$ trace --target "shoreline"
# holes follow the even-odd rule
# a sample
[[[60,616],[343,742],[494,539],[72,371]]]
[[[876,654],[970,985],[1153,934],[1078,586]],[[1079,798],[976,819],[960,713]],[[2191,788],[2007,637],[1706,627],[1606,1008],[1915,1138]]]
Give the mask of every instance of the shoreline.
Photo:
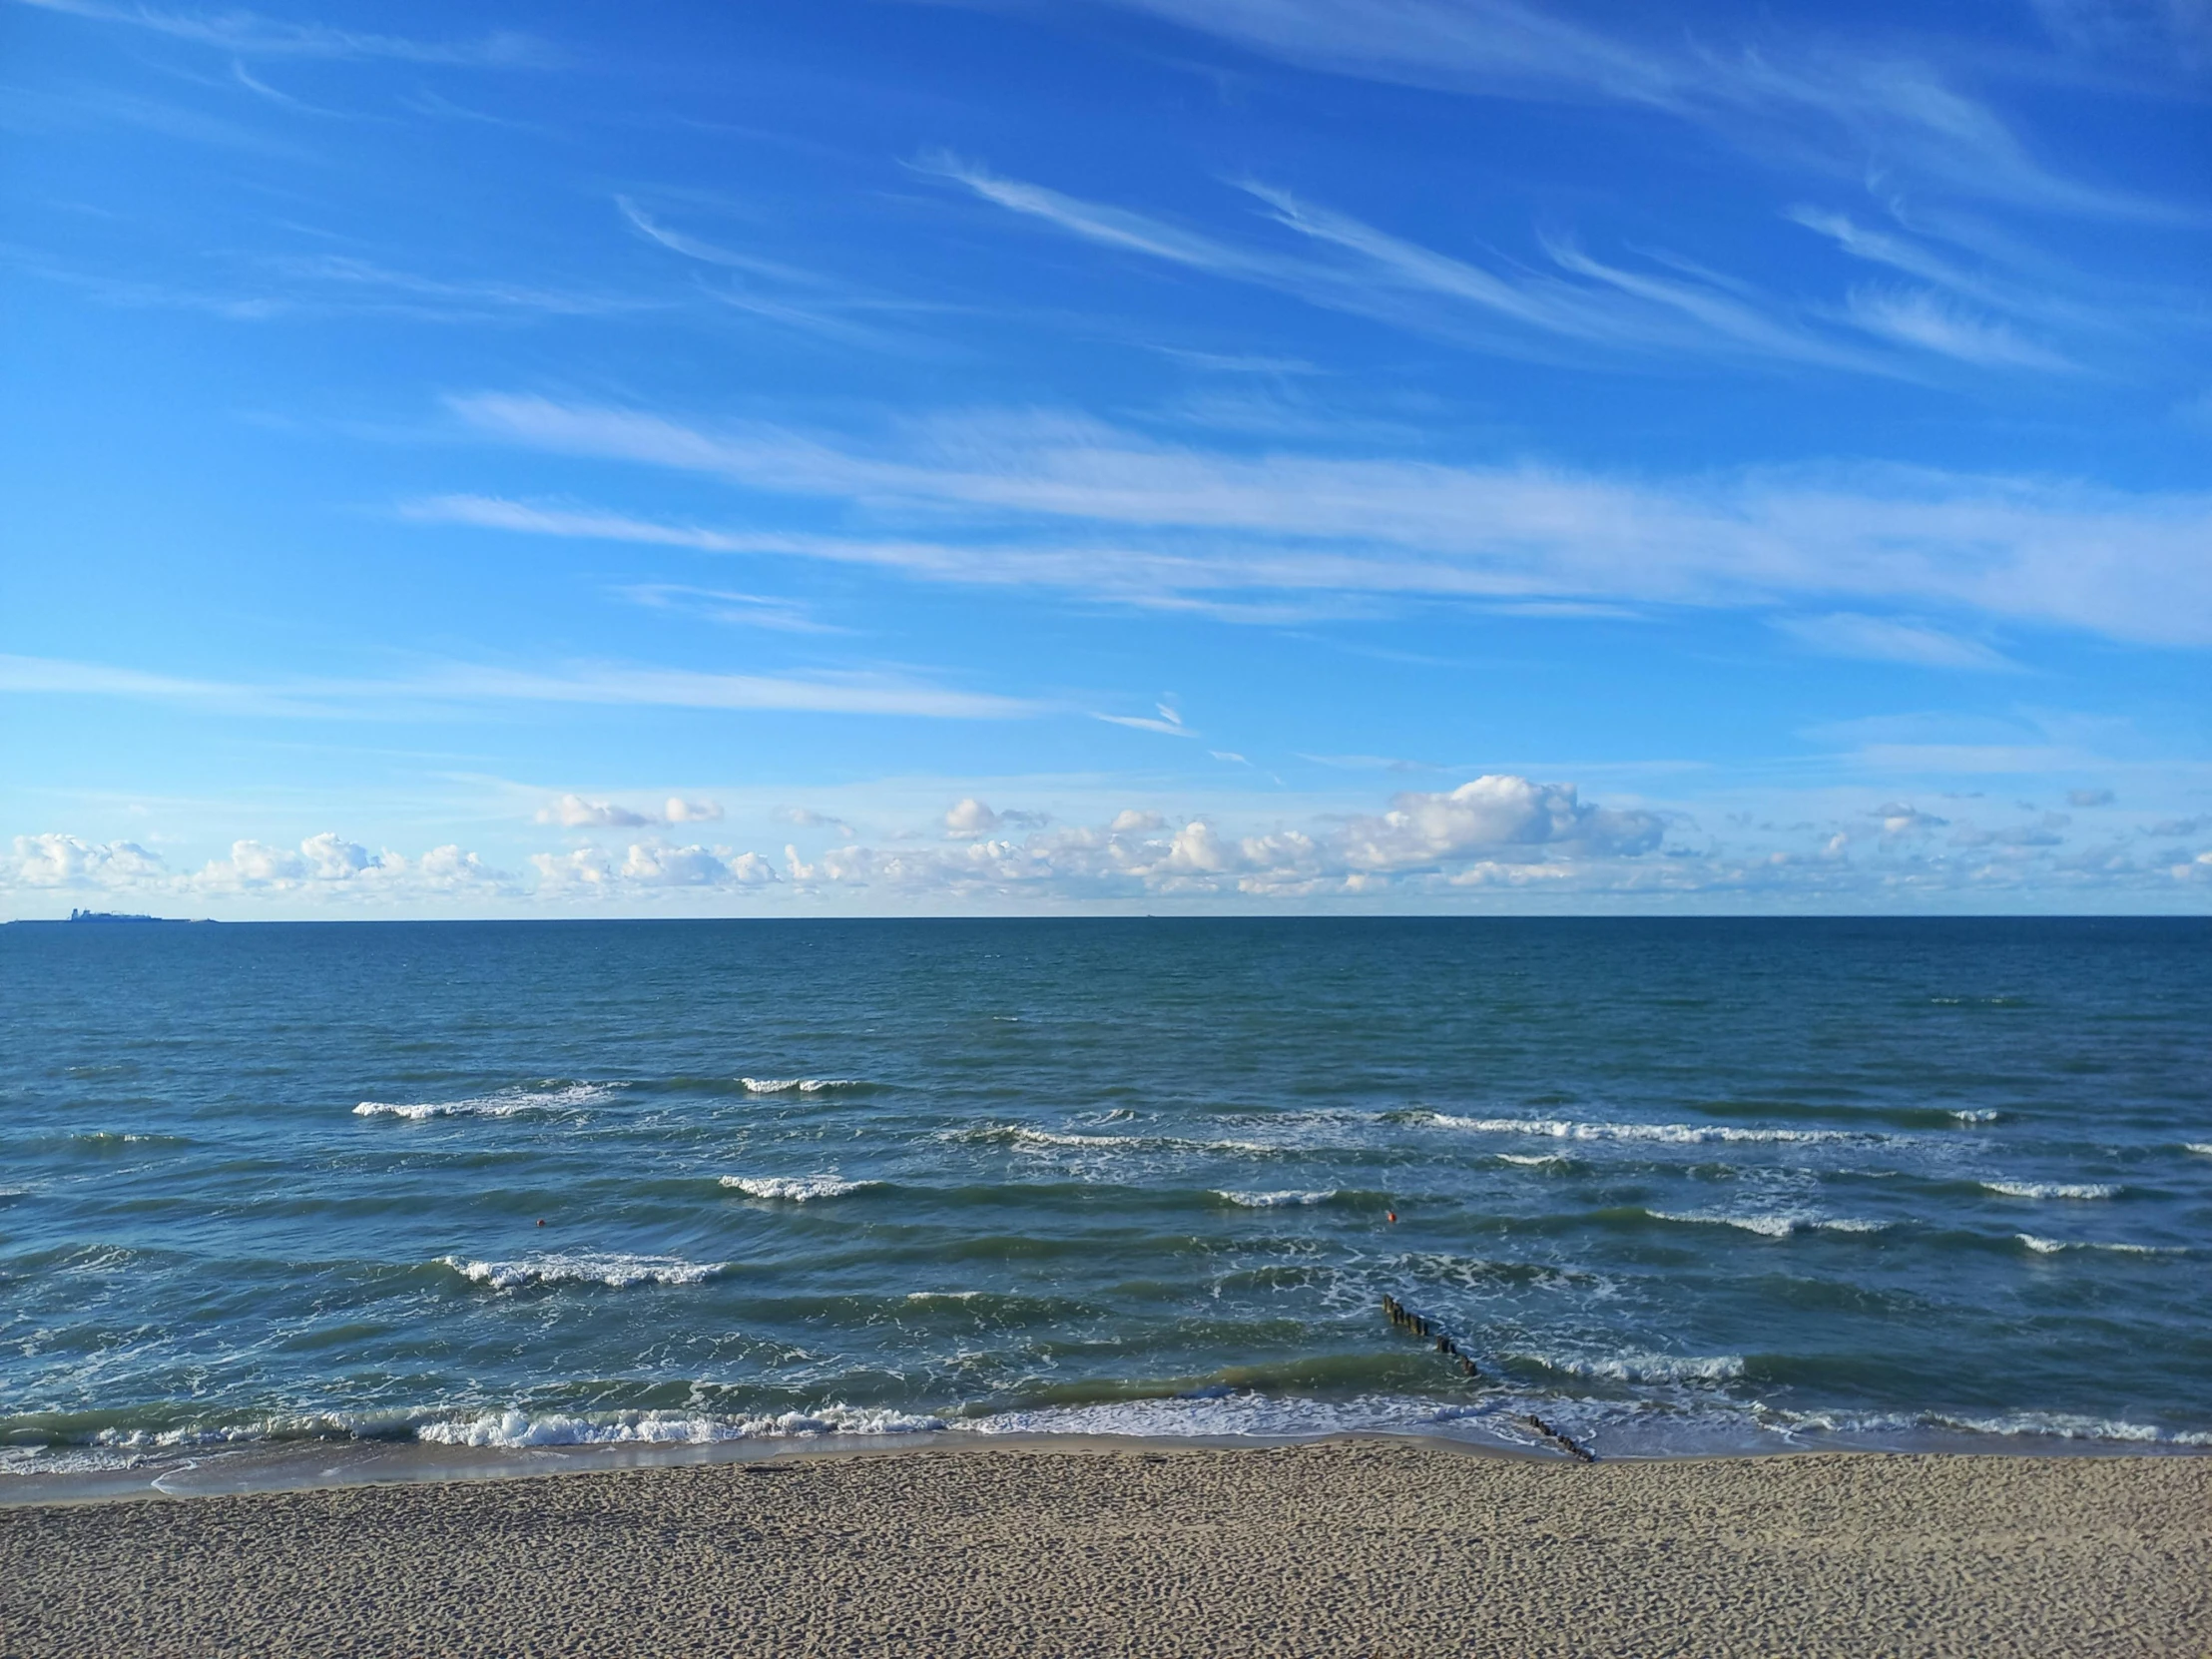
[[[1271,1447],[1087,1443],[780,1451],[683,1466],[574,1470],[559,1480],[457,1479],[0,1509],[0,1623],[13,1656],[259,1650],[660,1654],[925,1651],[1190,1654],[1301,1652],[1612,1656],[1773,1654],[2201,1655],[2212,1620],[2212,1459],[2195,1456],[2012,1456],[1831,1452],[1596,1463],[1369,1436]]]
[[[948,1427],[891,1433],[828,1432],[683,1441],[633,1440],[504,1445],[451,1444],[404,1438],[316,1438],[247,1440],[198,1448],[116,1449],[108,1466],[20,1467],[0,1473],[0,1515],[14,1509],[387,1486],[426,1486],[556,1478],[603,1473],[829,1459],[982,1454],[996,1450],[1094,1455],[1194,1451],[1256,1451],[1339,1444],[1403,1445],[1454,1456],[1548,1463],[1576,1460],[1563,1446],[1534,1437],[1515,1441],[1392,1428],[1358,1428],[1299,1435],[1053,1431],[980,1432]],[[1700,1449],[1609,1450],[1591,1460],[1611,1465],[1765,1461],[1795,1457],[1925,1456],[2033,1461],[2212,1458],[2212,1446],[2041,1435],[1984,1435],[1923,1431],[1872,1439],[1832,1436],[1809,1442]],[[61,1456],[107,1448],[63,1446]]]

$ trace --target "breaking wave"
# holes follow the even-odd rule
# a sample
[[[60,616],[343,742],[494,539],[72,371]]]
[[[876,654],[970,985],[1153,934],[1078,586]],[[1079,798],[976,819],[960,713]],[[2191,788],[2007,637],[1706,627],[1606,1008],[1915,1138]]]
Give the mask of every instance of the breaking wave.
[[[612,1097],[619,1085],[582,1082],[550,1088],[512,1088],[485,1095],[445,1101],[402,1103],[363,1101],[352,1108],[353,1115],[392,1117],[416,1121],[446,1117],[471,1116],[506,1117],[522,1113],[573,1109],[600,1103]]]
[[[1628,1383],[1723,1382],[1742,1378],[1747,1367],[1743,1357],[1734,1355],[1687,1357],[1643,1353],[1634,1353],[1592,1359],[1531,1354],[1513,1356],[1556,1373]]]
[[[878,1181],[844,1179],[833,1175],[789,1178],[769,1177],[756,1178],[725,1175],[719,1179],[723,1187],[740,1191],[753,1198],[801,1203],[817,1199],[834,1198],[881,1185]]]
[[[2089,1250],[2143,1256],[2174,1255],[2186,1254],[2180,1247],[2159,1247],[2113,1242],[2083,1241],[2057,1241],[2025,1233],[2017,1233],[2014,1238],[2029,1250],[2038,1254],[2052,1255],[2074,1250]]]
[[[1983,1180],[1976,1183],[1985,1190],[2003,1196],[2025,1199],[2101,1200],[2116,1196],[2122,1190],[2116,1185]]]
[[[451,1255],[439,1261],[471,1282],[502,1292],[537,1285],[594,1284],[620,1290],[643,1285],[694,1285],[721,1274],[726,1264],[698,1264],[671,1257],[605,1254],[545,1255],[507,1262],[465,1260]]]
[[[2011,1437],[2028,1436],[2084,1440],[2212,1446],[2212,1432],[2167,1429],[2123,1419],[2094,1418],[2083,1414],[2028,1411],[1992,1417],[1965,1417],[1934,1412],[1921,1413],[1916,1421],[1925,1426]]]
[[[936,1416],[892,1410],[827,1405],[812,1411],[793,1411],[750,1417],[728,1417],[665,1411],[627,1411],[588,1417],[557,1413],[534,1416],[519,1409],[483,1413],[471,1419],[427,1422],[414,1429],[418,1440],[454,1446],[515,1447],[625,1443],[696,1444],[755,1438],[902,1434],[942,1430],[947,1425]]]
[[[1243,1140],[1206,1140],[1164,1136],[1096,1135],[1038,1130],[1022,1126],[1001,1124],[944,1132],[943,1139],[980,1144],[1002,1144],[1020,1150],[1228,1152],[1249,1155],[1269,1155],[1292,1149]]]
[[[1670,1212],[1647,1210],[1646,1214],[1656,1220],[1681,1224],[1726,1226],[1772,1238],[1785,1238],[1801,1232],[1821,1231],[1862,1234],[1883,1231],[1889,1223],[1850,1218],[1827,1218],[1797,1213],[1768,1213],[1734,1214],[1722,1212]]]
[[[858,1079],[817,1078],[766,1079],[745,1077],[738,1080],[747,1091],[754,1094],[773,1094],[795,1092],[812,1094],[826,1091],[865,1086]]]
[[[1869,1132],[1806,1129],[1752,1128],[1716,1125],[1608,1123],[1556,1119],[1472,1118],[1432,1112],[1429,1119],[1438,1126],[1483,1133],[1528,1135],[1562,1139],[1600,1141],[1643,1141],[1673,1144],[1746,1143],[1868,1143],[1894,1138]]]
[[[1259,1209],[1319,1205],[1337,1197],[1337,1189],[1307,1191],[1291,1190],[1262,1192],[1217,1190],[1214,1195],[1235,1206]]]

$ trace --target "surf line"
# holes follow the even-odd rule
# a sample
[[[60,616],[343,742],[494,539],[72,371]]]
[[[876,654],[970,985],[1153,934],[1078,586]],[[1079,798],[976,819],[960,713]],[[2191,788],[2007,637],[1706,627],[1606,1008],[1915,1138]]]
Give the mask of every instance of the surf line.
[[[1417,1338],[1433,1339],[1435,1352],[1458,1362],[1464,1377],[1480,1380],[1482,1374],[1472,1357],[1463,1351],[1455,1339],[1435,1322],[1411,1310],[1386,1292],[1382,1299],[1383,1312],[1393,1326]],[[1533,1413],[1516,1413],[1513,1418],[1583,1462],[1596,1462],[1596,1454],[1564,1432]]]

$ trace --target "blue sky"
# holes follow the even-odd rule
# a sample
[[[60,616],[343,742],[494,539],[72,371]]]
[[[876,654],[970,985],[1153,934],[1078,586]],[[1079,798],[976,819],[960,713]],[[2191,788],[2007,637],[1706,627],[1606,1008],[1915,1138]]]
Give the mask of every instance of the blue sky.
[[[1153,911],[2185,910],[2212,908],[2212,16],[2192,0],[1987,0],[1950,8],[1524,6],[1492,0],[1149,0],[1088,4],[222,8],[0,0],[1,372],[0,914],[54,915],[79,905],[227,916]]]

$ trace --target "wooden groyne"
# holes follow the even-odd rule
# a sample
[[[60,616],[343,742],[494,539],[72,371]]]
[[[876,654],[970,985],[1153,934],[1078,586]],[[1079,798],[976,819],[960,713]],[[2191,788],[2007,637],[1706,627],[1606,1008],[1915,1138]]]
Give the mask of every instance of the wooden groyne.
[[[1383,1313],[1394,1327],[1418,1339],[1432,1342],[1436,1353],[1457,1362],[1463,1377],[1480,1380],[1484,1376],[1474,1358],[1440,1323],[1411,1309],[1386,1292],[1382,1299]],[[1534,1413],[1515,1413],[1513,1420],[1527,1427],[1580,1461],[1595,1462],[1596,1455],[1565,1432]]]

